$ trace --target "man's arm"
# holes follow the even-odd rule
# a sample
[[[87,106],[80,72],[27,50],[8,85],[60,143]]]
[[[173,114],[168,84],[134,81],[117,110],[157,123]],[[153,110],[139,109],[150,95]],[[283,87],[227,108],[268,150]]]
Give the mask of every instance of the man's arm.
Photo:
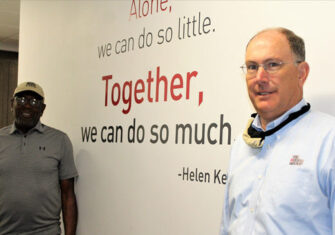
[[[77,223],[77,206],[76,197],[74,191],[74,178],[70,178],[70,179],[61,180],[60,183],[61,191],[62,209],[65,235],[75,235],[76,231]]]
[[[225,190],[225,195],[223,208],[221,222],[220,231],[220,235],[224,235],[228,234],[229,218],[229,187],[229,183],[228,183]]]

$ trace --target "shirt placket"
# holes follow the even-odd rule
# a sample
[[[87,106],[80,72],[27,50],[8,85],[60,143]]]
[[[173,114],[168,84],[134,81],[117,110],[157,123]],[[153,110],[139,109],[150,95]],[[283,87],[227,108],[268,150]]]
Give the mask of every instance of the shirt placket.
[[[29,139],[27,134],[23,134],[25,135],[22,135],[21,140],[21,151],[22,153],[26,153],[27,151],[28,143],[28,139]]]
[[[257,172],[255,172],[254,179],[254,188],[252,196],[250,200],[249,207],[249,211],[248,211],[250,219],[250,224],[248,225],[248,229],[249,231],[245,234],[256,234],[255,227],[255,223],[260,203],[260,195],[262,188],[264,184],[265,178],[269,164],[269,162],[271,158],[269,156],[272,149],[271,148],[273,140],[273,136],[269,136],[264,140],[264,144],[261,151],[260,150],[259,157],[263,158],[263,163],[259,165],[258,169],[257,167]]]

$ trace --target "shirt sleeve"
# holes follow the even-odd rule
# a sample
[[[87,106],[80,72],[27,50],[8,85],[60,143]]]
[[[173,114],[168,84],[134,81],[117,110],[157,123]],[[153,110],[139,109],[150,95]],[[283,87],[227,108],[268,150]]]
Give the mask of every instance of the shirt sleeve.
[[[335,155],[335,151],[332,151],[333,156],[332,157],[329,163],[329,167],[327,179],[328,183],[327,188],[329,204],[332,216],[332,234],[335,235],[335,210],[334,206],[335,202]]]
[[[335,145],[334,147],[335,143],[334,141],[332,150],[333,149],[331,158],[327,164],[329,164],[328,177],[327,182],[328,180],[328,194],[329,204],[332,215],[332,231],[333,235],[335,235],[335,210],[334,206],[335,202]]]
[[[225,196],[223,208],[222,213],[221,223],[220,230],[220,235],[226,235],[228,234],[229,216],[229,193],[228,195],[229,189],[229,179],[227,185],[227,186],[225,190]],[[229,175],[228,176],[229,178]]]
[[[241,135],[233,144],[232,148],[231,148],[229,165],[228,170],[228,178],[226,187],[225,192],[224,202],[223,206],[221,222],[220,231],[220,235],[228,235],[228,231],[230,222],[230,216],[229,193],[231,178],[231,172],[232,166],[233,156],[235,156],[234,151],[236,150],[239,140],[243,139]]]
[[[332,215],[332,234],[335,235],[335,210],[334,206],[335,202],[335,134],[328,137],[322,146],[320,155],[318,161],[319,174],[318,178],[321,189],[324,195],[328,198],[329,206],[330,211]]]
[[[63,140],[62,147],[63,149],[60,163],[59,168],[59,179],[62,180],[72,178],[78,176],[77,170],[75,166],[73,154],[73,149],[72,144],[69,138],[65,133],[63,136]]]

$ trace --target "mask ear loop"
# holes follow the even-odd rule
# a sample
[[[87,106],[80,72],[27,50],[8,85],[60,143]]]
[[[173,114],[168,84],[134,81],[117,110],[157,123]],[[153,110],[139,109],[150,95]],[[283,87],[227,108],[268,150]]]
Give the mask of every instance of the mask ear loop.
[[[289,123],[305,113],[310,110],[310,105],[308,102],[306,105],[302,107],[299,111],[291,113],[286,120],[285,120],[273,129],[265,131],[258,131],[254,128],[252,126],[253,121],[256,116],[256,114],[251,114],[252,118],[248,121],[247,127],[244,132],[242,136],[246,144],[253,148],[260,148],[263,146],[265,137],[273,134]]]

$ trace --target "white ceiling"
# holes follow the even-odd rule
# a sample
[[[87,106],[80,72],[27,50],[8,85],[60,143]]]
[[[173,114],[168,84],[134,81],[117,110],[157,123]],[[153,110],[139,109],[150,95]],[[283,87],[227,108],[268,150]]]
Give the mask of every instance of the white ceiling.
[[[0,0],[0,50],[13,51],[18,51],[19,35],[20,10],[20,0]]]

